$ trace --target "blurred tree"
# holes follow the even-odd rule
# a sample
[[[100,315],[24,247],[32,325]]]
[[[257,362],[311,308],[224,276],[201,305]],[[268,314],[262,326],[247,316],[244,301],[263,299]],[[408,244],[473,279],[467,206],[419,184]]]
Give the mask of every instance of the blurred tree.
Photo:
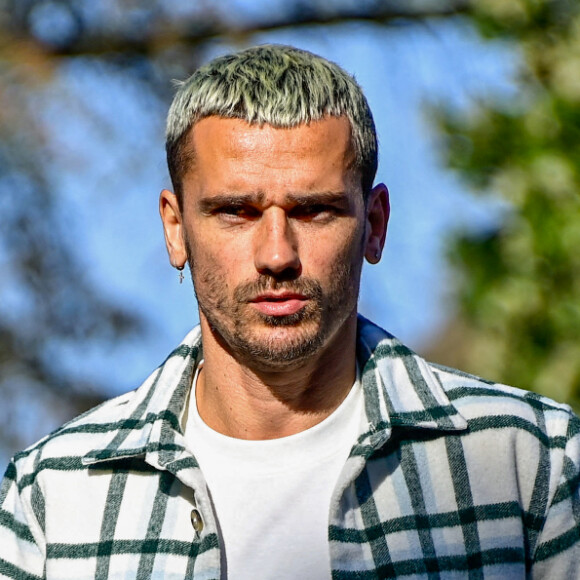
[[[455,348],[443,352],[439,346],[431,350],[448,364],[461,365],[478,374],[503,382],[532,389],[580,408],[580,6],[577,0],[477,0],[470,17],[485,37],[513,42],[521,56],[517,98],[509,102],[482,100],[476,108],[462,113],[450,110],[438,111],[439,126],[446,132],[445,144],[450,166],[457,170],[475,192],[490,195],[499,194],[509,202],[510,208],[500,229],[475,236],[469,233],[460,234],[452,244],[451,258],[458,274],[459,304]]]
[[[114,152],[110,174],[126,169],[127,157],[114,148],[116,115],[97,112],[97,102],[67,85],[65,72],[75,63],[98,79],[119,75],[148,103],[153,115],[170,101],[171,78],[184,78],[200,63],[207,48],[217,39],[246,44],[254,33],[292,27],[329,27],[349,21],[387,26],[416,25],[433,18],[450,17],[466,12],[467,0],[334,0],[299,0],[275,2],[170,2],[158,0],[104,0],[96,3],[83,0],[0,0],[0,269],[0,448],[13,450],[35,439],[50,427],[103,399],[105,386],[60,364],[55,353],[67,348],[78,354],[99,343],[117,344],[147,331],[144,320],[97,289],[74,247],[71,220],[61,192],[63,174],[78,173],[92,153],[59,134],[65,129],[58,116],[76,115],[92,128],[83,135],[83,142],[92,139],[91,130],[109,137]],[[141,149],[129,152],[143,165]]]

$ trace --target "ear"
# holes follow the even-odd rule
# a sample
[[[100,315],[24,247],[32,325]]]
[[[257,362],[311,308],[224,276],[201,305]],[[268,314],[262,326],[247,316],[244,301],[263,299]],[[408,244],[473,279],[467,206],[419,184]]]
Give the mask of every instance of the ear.
[[[177,198],[175,194],[167,190],[163,190],[160,195],[159,204],[159,209],[163,225],[166,245],[171,265],[176,268],[181,268],[185,266],[187,259],[187,254],[184,240],[183,229],[182,216]]]
[[[379,263],[386,238],[388,220],[390,214],[389,193],[387,188],[382,182],[373,188],[370,193],[366,205],[366,220],[367,230],[365,252],[365,257],[369,263],[374,264]]]

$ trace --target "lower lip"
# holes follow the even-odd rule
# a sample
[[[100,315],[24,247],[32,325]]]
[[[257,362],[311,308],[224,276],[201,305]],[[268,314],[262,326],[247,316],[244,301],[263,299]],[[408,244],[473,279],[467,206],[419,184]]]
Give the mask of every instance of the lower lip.
[[[275,301],[262,301],[252,302],[252,306],[262,314],[273,316],[286,316],[291,315],[297,312],[305,306],[307,301],[298,299],[287,299],[289,300]]]

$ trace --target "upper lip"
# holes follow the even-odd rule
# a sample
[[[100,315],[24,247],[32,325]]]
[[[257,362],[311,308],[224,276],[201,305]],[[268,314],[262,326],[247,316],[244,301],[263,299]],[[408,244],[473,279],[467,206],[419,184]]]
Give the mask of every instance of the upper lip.
[[[288,291],[284,291],[280,292],[268,292],[262,293],[256,296],[250,300],[250,302],[273,301],[282,301],[295,299],[300,300],[305,300],[308,298],[301,293]]]

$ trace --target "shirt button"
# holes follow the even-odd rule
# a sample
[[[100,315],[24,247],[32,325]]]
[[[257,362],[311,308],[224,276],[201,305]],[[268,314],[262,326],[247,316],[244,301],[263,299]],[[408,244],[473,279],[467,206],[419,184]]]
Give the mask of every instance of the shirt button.
[[[200,513],[197,509],[193,509],[191,512],[191,522],[194,529],[197,533],[201,533],[201,530],[202,532],[204,526],[202,518]]]

